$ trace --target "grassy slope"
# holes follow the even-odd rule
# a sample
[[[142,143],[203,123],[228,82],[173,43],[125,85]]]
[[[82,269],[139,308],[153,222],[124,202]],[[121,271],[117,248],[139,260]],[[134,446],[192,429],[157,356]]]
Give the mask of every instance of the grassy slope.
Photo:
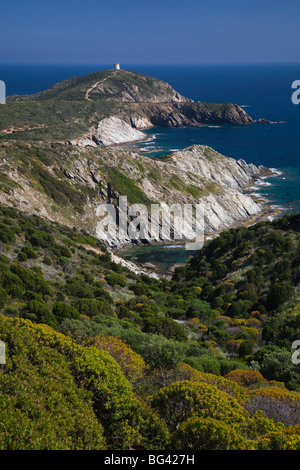
[[[132,72],[120,71],[116,77],[113,71],[103,71],[62,81],[45,91],[33,95],[15,96],[8,98],[6,107],[1,107],[0,128],[0,139],[5,140],[10,139],[38,141],[60,141],[71,140],[84,134],[93,125],[102,118],[120,113],[120,106],[119,97],[125,91],[132,92],[132,87],[139,87],[139,100],[147,102],[162,93],[162,97],[171,93],[164,82]],[[86,99],[86,93],[94,84],[107,79],[107,83],[112,89],[111,93],[91,93],[92,102]],[[1,130],[13,127],[23,129],[11,134],[1,133]],[[41,128],[34,128],[41,125],[46,126]],[[33,129],[24,129],[25,125]]]
[[[8,363],[0,372],[2,396],[1,414],[7,427],[0,426],[0,448],[104,448],[109,444],[112,448],[161,449],[168,447],[169,431],[173,432],[174,416],[171,421],[164,405],[165,396],[179,403],[181,394],[194,396],[194,405],[189,411],[199,427],[209,399],[209,416],[217,421],[210,424],[218,427],[222,421],[231,438],[227,448],[235,448],[234,438],[237,428],[242,437],[242,448],[267,448],[299,445],[296,429],[291,432],[293,440],[285,434],[286,427],[298,421],[298,395],[287,391],[281,383],[270,382],[248,367],[252,360],[251,355],[229,354],[224,338],[232,342],[238,338],[239,344],[256,337],[256,346],[263,350],[266,341],[258,334],[267,322],[279,315],[283,325],[291,328],[289,308],[296,305],[286,304],[266,311],[265,315],[231,314],[215,307],[215,299],[225,295],[218,291],[222,285],[229,286],[233,305],[240,292],[244,292],[243,269],[239,268],[241,283],[232,290],[232,277],[224,283],[224,278],[210,278],[203,282],[210,270],[204,271],[198,255],[184,271],[178,270],[174,281],[158,281],[136,276],[111,262],[100,242],[85,234],[2,207],[0,227],[1,243],[0,272],[1,338],[7,344]],[[285,241],[287,232],[294,246],[286,242],[278,248],[277,256],[294,257],[298,239],[299,217],[287,217],[280,222],[261,224],[244,232],[242,237],[252,239],[250,252],[267,244],[265,237],[269,235],[269,243]],[[207,264],[216,260],[216,244],[222,245],[221,258],[228,260],[244,228],[223,233],[218,242],[211,242],[204,251]],[[269,291],[271,283],[271,272],[278,271],[264,262],[263,290]],[[264,418],[250,417],[257,409],[263,409],[271,421]],[[215,401],[222,400],[227,411],[221,415]],[[83,412],[86,423],[79,432],[77,421]],[[275,434],[275,443],[263,438],[271,429]],[[128,343],[136,355],[124,344],[112,341],[117,336]],[[296,368],[291,373],[290,382],[297,386]],[[58,376],[63,378],[63,386],[57,388]],[[220,376],[238,369],[236,375]],[[237,269],[232,269],[229,276],[237,276]],[[171,318],[181,318],[181,326]],[[170,384],[180,381],[182,388]],[[147,399],[152,393],[157,394],[155,399]],[[20,388],[23,393],[19,399],[17,392]],[[281,421],[285,424],[276,425],[274,421]],[[276,346],[276,337],[270,340]],[[173,437],[179,440],[177,430]],[[179,424],[184,424],[178,414]],[[43,438],[38,430],[43,429]]]

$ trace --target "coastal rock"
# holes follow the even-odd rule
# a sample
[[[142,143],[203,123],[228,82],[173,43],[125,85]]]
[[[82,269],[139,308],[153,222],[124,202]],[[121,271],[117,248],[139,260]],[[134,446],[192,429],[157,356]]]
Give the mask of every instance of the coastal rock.
[[[136,129],[144,129],[153,127],[153,125],[150,120],[145,117],[135,116],[136,117],[131,117],[130,120],[132,127]]]
[[[182,106],[180,110],[181,113],[192,122],[204,124],[210,123],[213,124],[239,124],[237,125],[251,124],[255,121],[239,106],[231,103],[219,104],[211,104],[199,102],[197,103],[187,103]]]
[[[198,203],[201,207],[204,216],[203,223],[203,234],[207,235],[219,231],[224,230],[237,225],[242,222],[257,217],[260,213],[262,209],[261,205],[248,196],[232,188],[224,188],[221,194],[210,194],[199,199]],[[107,233],[98,227],[96,229],[96,235],[99,239],[104,240],[108,247],[112,249],[122,249],[123,247],[132,243],[132,241],[127,231],[119,229],[115,233],[106,238]],[[195,237],[194,225],[195,221],[194,217],[184,216],[184,222],[179,226],[177,223],[176,230],[181,230],[181,237],[174,240],[183,241],[181,240],[194,241]],[[175,225],[171,224],[171,229],[167,226],[161,225],[158,237],[149,231],[149,239],[151,243],[174,241],[172,234]],[[164,211],[164,207],[161,203],[162,213],[168,217],[169,211]],[[149,228],[151,220],[151,212],[149,209]]]
[[[197,203],[201,205],[204,215],[204,234],[209,234],[235,226],[244,221],[253,220],[261,213],[262,209],[261,203],[248,195],[244,193],[244,189],[254,184],[259,178],[273,175],[272,171],[265,167],[248,164],[242,159],[237,161],[232,158],[225,157],[207,146],[196,145],[172,154],[166,162],[158,160],[151,163],[148,174],[146,161],[143,157],[132,153],[130,162],[123,163],[123,168],[133,181],[139,179],[139,185],[147,197],[159,202],[164,213],[164,204],[169,207],[173,204]],[[107,240],[108,246],[115,249],[119,249],[132,242],[127,232],[123,230],[119,230]],[[186,217],[182,232],[181,240],[192,240],[195,235],[193,228],[194,219]],[[170,234],[169,228],[161,227],[159,236],[151,236],[151,242],[168,241],[174,239],[171,234],[174,228],[172,225]],[[153,180],[152,175],[155,171],[160,175],[159,182]],[[140,175],[139,164],[144,166],[143,179]],[[105,234],[98,229],[97,235],[101,240]],[[188,194],[191,187],[194,194],[194,198]],[[149,211],[149,222],[151,215]]]
[[[261,206],[248,196],[237,191],[228,189],[223,192],[222,196],[211,194],[200,199],[200,203],[203,204],[204,212],[204,230],[205,234],[208,234],[222,230],[235,225],[240,222],[256,216],[261,212]]]
[[[70,144],[75,145],[77,145],[81,147],[89,147],[87,146],[97,147],[97,143],[92,140],[93,139],[87,136],[77,140],[74,140],[70,141]]]
[[[133,112],[135,113],[135,118],[142,121],[146,120],[145,128],[149,126],[149,121],[151,126],[172,128],[177,127],[227,124],[242,125],[253,124],[254,120],[239,106],[231,103],[220,104],[212,103],[196,103],[189,101],[183,102],[142,103],[134,104],[127,103],[122,109],[121,114],[122,119],[128,120],[128,116]]]
[[[110,146],[108,145],[144,140],[146,136],[143,132],[133,128],[128,124],[124,121],[116,117],[104,118],[106,119],[101,120],[97,126],[95,134],[93,136],[93,140],[99,145]]]
[[[83,147],[90,146],[94,147],[101,146],[106,146],[144,140],[148,137],[141,131],[134,128],[123,120],[117,117],[113,116],[112,117],[106,118],[100,121],[94,130],[90,132],[90,134],[78,140],[72,141],[70,143]]]
[[[242,159],[236,160],[232,158],[224,156],[207,146],[195,145],[183,150],[173,153],[171,158],[175,165],[185,172],[191,172],[202,176],[212,181],[228,187],[237,188],[243,188],[252,183],[256,178],[273,174],[269,169],[262,166],[256,166],[252,164],[248,164]]]
[[[256,122],[260,124],[267,124],[274,123],[273,121],[262,118],[261,118],[256,121]]]
[[[124,267],[128,268],[128,269],[138,275],[144,274],[155,279],[159,279],[159,275],[153,272],[152,273],[153,269],[149,269],[148,267],[141,267],[128,260],[125,260],[119,256],[114,253],[110,251],[112,261],[118,264],[120,264]]]

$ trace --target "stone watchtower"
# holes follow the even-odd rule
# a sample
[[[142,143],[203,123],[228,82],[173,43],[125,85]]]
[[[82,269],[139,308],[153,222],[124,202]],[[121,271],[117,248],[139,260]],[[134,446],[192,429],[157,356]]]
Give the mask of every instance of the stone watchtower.
[[[114,66],[114,70],[120,70],[120,64],[119,63],[115,63]]]

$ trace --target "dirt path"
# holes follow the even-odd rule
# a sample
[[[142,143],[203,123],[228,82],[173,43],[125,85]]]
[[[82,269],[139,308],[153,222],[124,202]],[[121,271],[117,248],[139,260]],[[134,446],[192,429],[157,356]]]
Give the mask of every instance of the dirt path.
[[[85,99],[89,101],[91,101],[93,100],[89,98],[89,93],[93,90],[101,83],[102,83],[108,79],[106,78],[110,78],[108,77],[105,78],[99,81],[92,85],[92,87],[91,87],[87,90],[85,95]]]
[[[80,245],[82,246],[88,251],[90,250],[95,252],[96,253],[101,255],[105,254],[104,251],[101,250],[97,248],[90,245],[82,244]]]
[[[7,134],[11,134],[15,132],[18,132],[32,130],[49,127],[49,125],[47,124],[39,124],[41,125],[33,126],[26,125],[23,127],[13,127],[6,129],[2,129],[0,132],[6,133]]]

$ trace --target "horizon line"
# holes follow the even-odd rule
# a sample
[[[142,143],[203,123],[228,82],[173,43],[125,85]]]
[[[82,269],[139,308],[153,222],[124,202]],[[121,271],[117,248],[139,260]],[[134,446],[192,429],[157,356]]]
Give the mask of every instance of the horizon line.
[[[164,67],[173,66],[189,66],[212,65],[295,65],[300,64],[300,61],[293,61],[271,62],[264,62],[261,61],[257,62],[199,62],[195,63],[191,62],[173,63],[156,63],[152,62],[146,63],[123,62],[124,66],[130,65],[139,66],[166,66]],[[0,62],[0,65],[36,65],[71,66],[107,66],[113,64],[117,62],[113,62],[108,63],[104,62],[100,63],[90,63],[72,62],[68,63],[62,62]],[[120,66],[122,62],[118,62]]]

